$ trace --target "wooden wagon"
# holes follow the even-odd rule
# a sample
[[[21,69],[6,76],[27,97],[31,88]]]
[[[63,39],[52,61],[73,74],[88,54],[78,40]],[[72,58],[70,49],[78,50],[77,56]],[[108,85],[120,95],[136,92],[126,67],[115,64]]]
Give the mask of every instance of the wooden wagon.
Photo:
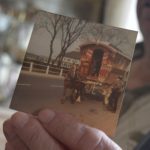
[[[101,43],[97,44],[93,43],[91,44],[87,44],[80,46],[80,51],[81,55],[80,60],[80,75],[83,80],[81,81],[85,84],[84,89],[85,94],[96,96],[97,95],[104,95],[104,93],[108,93],[107,90],[109,91],[109,87],[114,85],[113,84],[117,82],[118,82],[118,78],[122,78],[122,80],[125,80],[129,70],[128,69],[131,61],[128,56],[127,56],[122,52],[111,45],[107,43]]]

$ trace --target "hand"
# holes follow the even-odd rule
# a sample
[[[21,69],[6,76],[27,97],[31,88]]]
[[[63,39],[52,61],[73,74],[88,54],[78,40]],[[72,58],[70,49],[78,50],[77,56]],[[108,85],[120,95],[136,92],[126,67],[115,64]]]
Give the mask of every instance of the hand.
[[[4,132],[7,139],[6,149],[11,150],[69,150],[120,150],[122,149],[110,139],[101,131],[79,123],[69,115],[67,114],[55,112],[51,110],[47,109],[48,110],[42,110],[38,115],[36,118],[33,116],[23,113],[18,112],[11,117],[11,119],[7,120],[4,124]]]

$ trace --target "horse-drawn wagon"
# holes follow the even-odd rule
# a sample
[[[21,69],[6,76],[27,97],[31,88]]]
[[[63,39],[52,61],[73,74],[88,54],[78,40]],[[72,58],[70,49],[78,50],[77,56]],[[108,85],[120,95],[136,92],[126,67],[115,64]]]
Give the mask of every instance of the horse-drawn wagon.
[[[80,63],[79,65],[73,64],[73,65],[70,69],[68,76],[66,79],[66,83],[69,85],[70,83],[72,86],[72,97],[73,101],[79,97],[84,100],[85,99],[89,97],[90,95],[90,99],[92,96],[96,98],[96,97],[100,100],[104,99],[104,103],[107,103],[105,99],[111,95],[110,89],[117,83],[115,82],[122,82],[117,79],[121,78],[123,80],[126,75],[127,75],[128,71],[128,67],[130,63],[130,59],[126,56],[120,51],[113,47],[112,45],[104,43],[99,43],[101,44],[88,44],[80,46]],[[70,78],[69,76],[70,73]]]

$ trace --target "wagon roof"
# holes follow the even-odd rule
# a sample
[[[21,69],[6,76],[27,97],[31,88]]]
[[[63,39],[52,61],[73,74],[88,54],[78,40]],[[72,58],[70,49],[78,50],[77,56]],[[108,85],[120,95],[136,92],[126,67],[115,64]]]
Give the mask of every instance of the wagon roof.
[[[96,47],[100,47],[98,46],[103,47],[109,49],[109,50],[114,52],[117,53],[118,53],[127,59],[132,60],[128,57],[130,56],[126,56],[128,55],[124,53],[124,52],[117,48],[113,45],[107,42],[103,42],[99,43],[98,44],[96,43],[92,43],[84,44],[80,46],[80,50],[83,50],[89,48]]]

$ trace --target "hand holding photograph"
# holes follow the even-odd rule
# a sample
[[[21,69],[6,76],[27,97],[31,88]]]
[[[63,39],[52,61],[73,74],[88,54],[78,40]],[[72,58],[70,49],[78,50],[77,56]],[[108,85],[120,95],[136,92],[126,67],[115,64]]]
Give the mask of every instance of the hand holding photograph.
[[[137,33],[137,32],[129,30],[108,26],[96,23],[91,23],[86,21],[41,11],[39,11],[35,17],[35,24],[29,45],[26,53],[21,71],[11,103],[10,108],[30,113],[33,113],[43,108],[50,108],[57,111],[70,113],[80,121],[93,127],[101,129],[110,136],[114,136],[124,94],[124,90],[126,85],[133,55]]]

